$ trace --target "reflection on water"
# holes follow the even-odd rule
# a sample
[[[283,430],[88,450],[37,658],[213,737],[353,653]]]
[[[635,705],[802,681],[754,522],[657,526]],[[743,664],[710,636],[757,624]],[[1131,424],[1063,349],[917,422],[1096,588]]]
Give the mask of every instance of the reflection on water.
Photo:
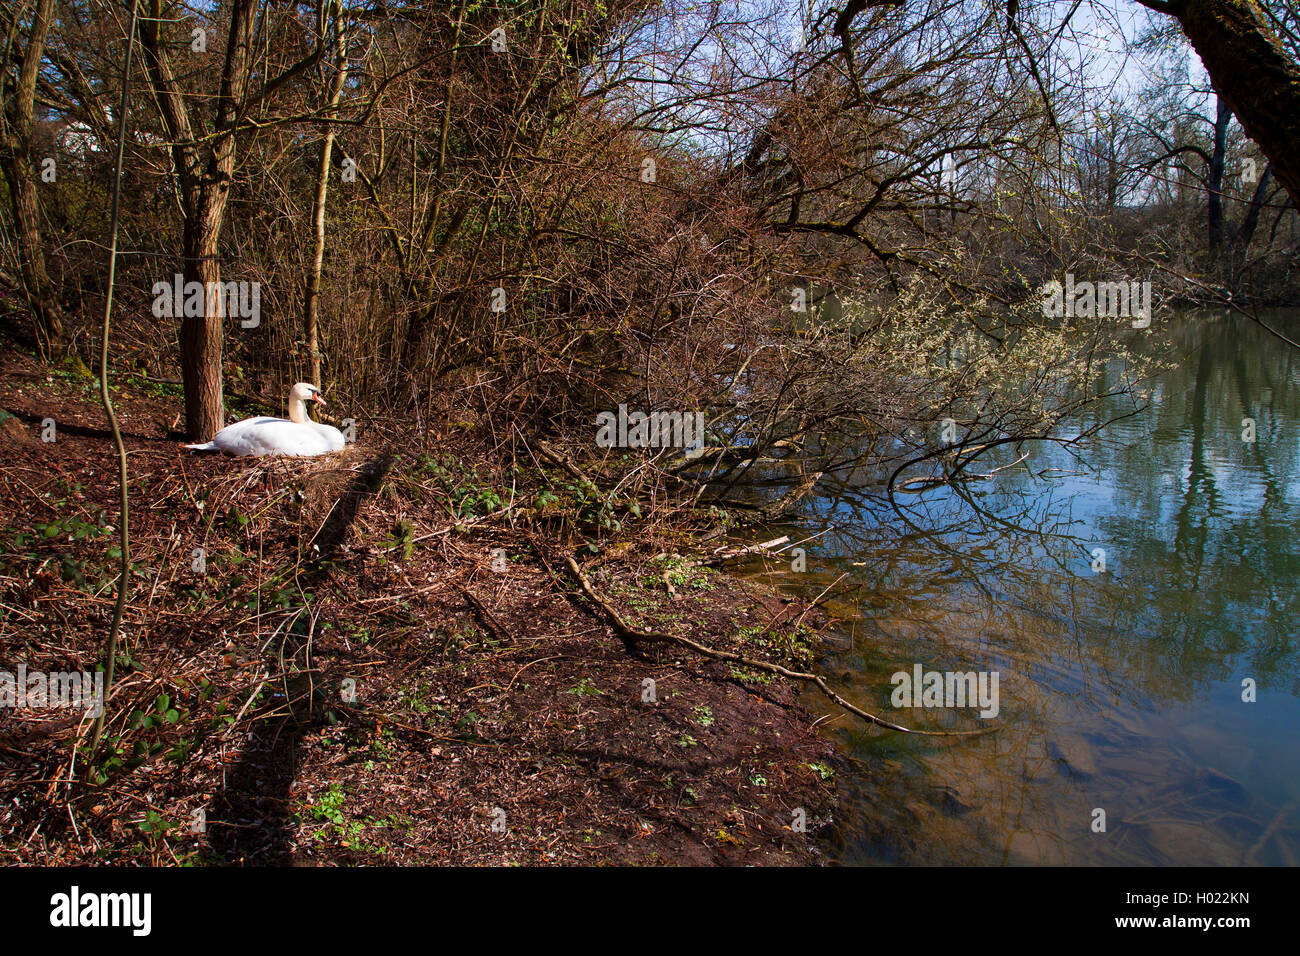
[[[1296,865],[1300,852],[1300,693],[1294,632],[1300,589],[1300,565],[1294,532],[1300,522],[1300,355],[1249,323],[1181,320],[1151,331],[1146,347],[1170,350],[1178,365],[1153,382],[1149,407],[1112,425],[1080,455],[1055,445],[1035,444],[1026,460],[987,479],[897,497],[920,532],[898,538],[899,519],[877,488],[841,489],[813,504],[818,517],[835,527],[809,547],[809,573],[774,577],[815,595],[847,571],[829,605],[845,641],[821,663],[857,701],[903,723],[929,728],[978,726],[971,712],[892,708],[890,675],[918,664],[939,671],[999,671],[1001,698],[998,733],[955,742],[867,730],[836,713],[828,723],[854,768],[841,774],[837,857],[844,863]],[[1093,413],[1101,421],[1127,414],[1132,405],[1117,398]],[[1257,703],[1243,703],[1243,679],[1257,682]],[[1300,318],[1272,315],[1295,338]],[[1106,811],[1106,833],[1092,832],[1096,808]],[[1243,419],[1255,420],[1255,443],[1243,441]],[[1008,450],[986,468],[1014,462],[1021,452]],[[1104,549],[1105,572],[1094,572],[1095,549]]]

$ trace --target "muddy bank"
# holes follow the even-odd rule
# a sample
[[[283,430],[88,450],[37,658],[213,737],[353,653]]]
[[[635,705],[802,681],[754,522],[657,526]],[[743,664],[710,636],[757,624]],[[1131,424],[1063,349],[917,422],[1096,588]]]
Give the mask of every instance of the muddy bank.
[[[134,578],[105,743],[86,777],[86,754],[73,754],[77,711],[0,711],[0,837],[7,860],[26,863],[365,864],[804,864],[820,862],[818,834],[829,822],[834,799],[833,756],[794,687],[778,677],[624,641],[563,573],[564,557],[574,555],[601,593],[628,621],[763,659],[802,666],[811,658],[817,621],[805,608],[753,583],[663,558],[664,541],[631,532],[592,551],[574,534],[565,479],[541,465],[504,478],[476,466],[472,446],[414,449],[397,436],[365,436],[340,456],[314,461],[251,461],[183,455],[173,428],[179,403],[168,387],[126,377],[118,401],[131,455]],[[5,525],[0,541],[0,670],[93,670],[109,627],[113,593],[114,459],[90,385],[72,374],[50,377],[27,358],[10,355],[0,375],[0,465]],[[56,421],[56,441],[40,441],[43,420]]]

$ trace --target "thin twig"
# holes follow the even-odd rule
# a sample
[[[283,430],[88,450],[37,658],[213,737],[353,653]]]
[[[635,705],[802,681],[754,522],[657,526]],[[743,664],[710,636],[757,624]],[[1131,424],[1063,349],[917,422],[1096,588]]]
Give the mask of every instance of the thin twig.
[[[109,389],[108,370],[110,324],[114,291],[119,223],[121,180],[129,102],[129,84],[139,0],[133,0],[122,73],[118,136],[111,204],[109,267],[105,307],[101,331],[100,380],[100,395],[117,450],[120,505],[119,535],[120,569],[116,599],[109,635],[105,649],[105,676],[100,711],[94,723],[86,763],[86,773],[91,771],[95,751],[101,736],[115,673],[116,650],[124,614],[130,575],[129,530],[129,490],[127,470],[127,454]]]

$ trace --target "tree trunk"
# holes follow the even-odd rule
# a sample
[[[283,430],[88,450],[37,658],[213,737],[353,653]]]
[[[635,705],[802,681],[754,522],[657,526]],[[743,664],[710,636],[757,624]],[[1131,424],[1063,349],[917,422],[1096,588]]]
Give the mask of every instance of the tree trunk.
[[[1212,251],[1220,249],[1223,241],[1223,207],[1222,194],[1227,143],[1227,133],[1232,116],[1232,112],[1222,96],[1219,96],[1214,131],[1214,140],[1208,179],[1208,244]]]
[[[54,284],[46,268],[43,238],[40,229],[41,214],[36,182],[37,173],[22,147],[11,150],[7,147],[0,152],[0,159],[9,193],[11,210],[17,236],[20,275],[28,307],[32,313],[37,340],[54,351],[62,348],[65,335],[62,311]]]
[[[313,256],[305,285],[304,308],[304,334],[309,357],[312,381],[319,389],[322,385],[321,376],[321,357],[319,349],[319,292],[326,238],[325,213],[332,153],[335,136],[335,125],[329,121],[325,130],[313,207]],[[347,41],[341,18],[339,3],[330,4],[335,34],[334,45],[335,74],[325,103],[325,119],[332,121],[336,115],[348,72]],[[320,42],[324,43],[325,23],[323,16],[320,25]]]
[[[1287,57],[1256,3],[1251,0],[1175,0],[1166,4],[1155,0],[1145,5],[1176,17],[1210,75],[1218,95],[1225,100],[1245,130],[1271,161],[1274,174],[1296,206],[1300,208],[1300,68]]]
[[[1242,223],[1234,239],[1235,243],[1243,255],[1247,250],[1257,228],[1261,211],[1272,179],[1272,165],[1265,167],[1254,192],[1252,199]]]
[[[187,218],[183,234],[183,266],[185,283],[195,281],[205,284],[205,307],[202,315],[180,318],[180,346],[181,368],[184,391],[187,435],[192,442],[207,441],[225,425],[222,373],[223,327],[225,299],[222,293],[217,241],[219,234],[221,212],[216,212],[216,218]]]
[[[17,240],[20,275],[28,305],[33,315],[36,339],[54,350],[62,349],[65,332],[57,291],[46,267],[36,169],[31,158],[35,89],[52,14],[53,0],[38,0],[20,65],[17,86],[13,89],[1,81],[7,102],[4,106],[5,120],[0,131],[0,169],[5,177]]]
[[[230,7],[229,33],[212,132],[206,141],[206,153],[202,152],[190,116],[190,109],[172,71],[160,27],[163,16],[161,0],[152,0],[150,16],[142,19],[139,32],[146,65],[181,186],[184,216],[182,263],[185,280],[203,283],[206,291],[204,314],[180,318],[181,369],[185,395],[186,433],[192,442],[208,441],[224,424],[222,380],[222,348],[225,301],[220,284],[219,240],[236,159],[235,131],[247,88],[253,0],[235,0]]]

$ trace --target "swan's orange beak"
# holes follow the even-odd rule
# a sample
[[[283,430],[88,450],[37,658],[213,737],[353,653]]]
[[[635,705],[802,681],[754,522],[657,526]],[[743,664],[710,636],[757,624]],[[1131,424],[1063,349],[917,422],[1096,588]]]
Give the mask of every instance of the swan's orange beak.
[[[319,393],[313,394],[313,401],[317,403],[322,405],[326,405],[327,403]]]

